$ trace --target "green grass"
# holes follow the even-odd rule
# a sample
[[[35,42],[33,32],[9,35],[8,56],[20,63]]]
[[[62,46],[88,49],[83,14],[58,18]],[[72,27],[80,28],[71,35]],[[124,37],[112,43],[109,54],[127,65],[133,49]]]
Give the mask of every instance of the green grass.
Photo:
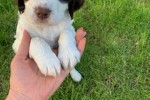
[[[150,98],[150,0],[90,0],[86,0],[84,7],[79,12],[75,14],[75,27],[78,28],[82,26],[86,29],[87,33],[87,43],[85,51],[80,64],[78,64],[76,68],[81,72],[83,76],[83,80],[79,83],[74,83],[69,76],[67,78],[59,89],[52,97],[50,100],[149,100]],[[13,36],[15,32],[17,20],[17,15],[16,17],[17,10],[16,6],[12,4],[12,0],[0,0],[0,67],[0,100],[4,99],[8,93],[9,86],[10,64],[12,58],[14,54],[11,48],[13,41]]]

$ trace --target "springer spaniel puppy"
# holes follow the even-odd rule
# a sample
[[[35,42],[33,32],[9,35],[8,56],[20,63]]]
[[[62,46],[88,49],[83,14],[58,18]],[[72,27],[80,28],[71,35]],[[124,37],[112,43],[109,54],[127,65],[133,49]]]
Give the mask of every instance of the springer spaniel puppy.
[[[42,74],[52,76],[56,77],[55,76],[59,74],[60,74],[61,68],[61,64],[63,68],[63,69],[67,69],[68,67],[72,68],[71,73],[70,71],[71,76],[74,81],[79,82],[82,78],[80,73],[74,68],[75,66],[80,60],[81,55],[76,46],[76,42],[75,37],[76,33],[74,28],[72,25],[72,21],[73,13],[77,10],[83,5],[84,1],[85,0],[15,0],[18,4],[19,10],[20,11],[18,23],[15,38],[15,40],[12,47],[15,53],[17,52],[22,39],[24,29],[28,31],[30,33],[31,39],[29,51],[29,56],[34,59],[38,66],[38,67]],[[56,56],[52,50],[52,48],[57,48],[58,46],[58,57]]]

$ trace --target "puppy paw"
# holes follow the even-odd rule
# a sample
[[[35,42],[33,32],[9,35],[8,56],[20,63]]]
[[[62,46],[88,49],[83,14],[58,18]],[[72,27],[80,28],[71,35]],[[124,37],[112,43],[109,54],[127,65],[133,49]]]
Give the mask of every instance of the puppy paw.
[[[76,47],[72,48],[74,47],[70,47],[66,48],[60,48],[59,51],[58,57],[64,69],[67,69],[69,67],[73,68],[79,61],[80,63],[80,57],[81,57],[80,53]]]
[[[73,80],[73,81],[78,82],[80,82],[82,78],[81,74],[74,68],[75,69],[72,69],[70,73],[71,77]]]
[[[61,65],[59,59],[55,56],[52,57],[52,56],[48,57],[44,57],[40,59],[37,61],[36,62],[39,68],[39,69],[43,75],[44,73],[45,76],[49,75],[50,76],[54,76],[54,77],[59,74],[60,74],[61,69]]]
[[[60,62],[58,58],[56,56],[52,51],[50,47],[45,40],[44,40],[40,38],[32,38],[30,43],[30,47],[29,52],[30,57],[34,59],[38,66],[40,71],[46,76],[47,75],[56,77],[55,76],[58,74],[60,74],[61,66]]]

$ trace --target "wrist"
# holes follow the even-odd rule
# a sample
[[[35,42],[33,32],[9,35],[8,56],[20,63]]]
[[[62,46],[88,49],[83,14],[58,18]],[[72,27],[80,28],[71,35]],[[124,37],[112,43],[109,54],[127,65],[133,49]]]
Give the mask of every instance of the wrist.
[[[32,96],[28,96],[24,94],[11,89],[9,91],[8,97],[7,95],[6,100],[46,100],[50,97],[48,96],[49,97],[45,97],[38,95],[33,95],[32,93]],[[31,94],[31,93],[30,92],[30,94]]]
[[[9,93],[6,99],[7,100],[31,100],[31,98],[25,95],[14,90],[11,90],[10,88]]]

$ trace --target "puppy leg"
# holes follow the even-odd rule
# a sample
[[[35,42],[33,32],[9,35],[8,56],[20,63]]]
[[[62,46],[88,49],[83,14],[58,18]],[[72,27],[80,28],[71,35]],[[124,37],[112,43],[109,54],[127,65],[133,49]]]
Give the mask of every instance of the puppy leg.
[[[77,48],[76,46],[75,33],[74,28],[72,28],[68,30],[61,33],[59,40],[59,45],[58,54],[58,58],[59,58],[62,65],[64,69],[67,69],[69,67],[73,68],[71,72],[70,72],[72,79],[76,82],[77,82],[81,81],[82,77],[80,73],[74,68],[77,63],[80,62],[80,57],[81,57],[80,53]]]
[[[58,58],[56,56],[52,51],[50,47],[43,39],[39,38],[32,38],[31,40],[29,52],[30,57],[34,59],[38,66],[42,74],[43,73],[45,75],[47,75],[54,76],[54,77],[58,74],[60,74],[61,67],[60,62]]]
[[[82,78],[81,74],[74,68],[73,68],[70,73],[72,79],[76,82],[80,82]]]
[[[72,29],[70,29],[70,30],[62,32],[61,34],[58,42],[59,42],[58,57],[59,58],[62,65],[64,69],[67,69],[69,67],[73,68],[79,61],[80,63],[80,58],[81,56],[79,51],[76,46],[75,33],[76,32]]]

